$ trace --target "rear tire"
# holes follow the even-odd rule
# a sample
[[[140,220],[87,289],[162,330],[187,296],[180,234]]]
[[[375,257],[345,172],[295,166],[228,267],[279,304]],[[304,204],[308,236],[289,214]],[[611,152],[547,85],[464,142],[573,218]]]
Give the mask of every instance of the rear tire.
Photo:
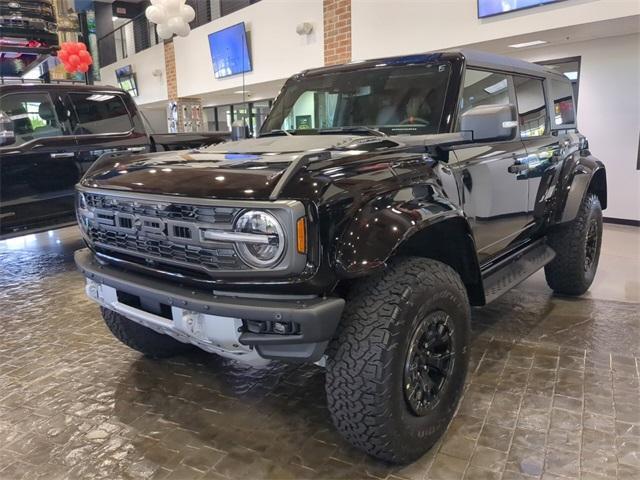
[[[556,253],[556,258],[545,267],[545,276],[549,287],[558,294],[576,296],[584,294],[592,284],[596,273],[599,260],[602,238],[602,211],[598,197],[593,194],[587,194],[581,205],[576,218],[570,223],[556,227],[548,236],[548,244]]]
[[[101,310],[104,321],[111,332],[116,338],[129,347],[142,353],[149,358],[165,358],[188,352],[194,348],[192,345],[180,342],[166,335],[160,334],[125,317],[111,310],[102,307]]]
[[[393,261],[385,271],[356,285],[351,293],[339,328],[327,351],[326,386],[329,410],[336,428],[354,446],[379,459],[396,463],[413,462],[432,447],[445,431],[454,413],[462,392],[468,365],[468,349],[470,326],[470,308],[466,290],[460,278],[452,268],[435,260],[420,258],[405,258]]]

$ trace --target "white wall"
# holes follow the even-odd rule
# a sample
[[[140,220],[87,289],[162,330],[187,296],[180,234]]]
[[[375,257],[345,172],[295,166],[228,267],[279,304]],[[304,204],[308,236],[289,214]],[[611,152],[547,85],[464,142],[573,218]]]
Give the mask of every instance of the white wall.
[[[243,20],[249,33],[250,49],[253,71],[245,74],[246,85],[285,78],[304,69],[323,66],[323,11],[322,0],[264,0],[195,29],[185,38],[174,38],[178,91],[179,97],[196,96],[209,92],[233,88],[242,88],[242,74],[220,79],[214,77],[208,39],[209,34],[237,23]],[[301,36],[296,33],[296,26],[304,22],[312,23],[314,28],[310,36]]]
[[[101,79],[101,84],[117,86],[118,85],[115,73],[115,69],[128,65],[132,65],[132,69],[136,76],[139,96],[134,99],[138,105],[142,105],[159,101],[167,101],[168,97],[166,85],[164,55],[164,45],[160,43],[138,53],[132,56],[118,61],[100,69]],[[156,78],[152,73],[155,70],[162,70],[162,75]]]
[[[581,56],[581,66],[578,105],[578,129],[587,136],[592,153],[607,165],[609,207],[605,212],[606,217],[640,220],[640,171],[636,169],[640,131],[640,36],[636,34],[547,47],[521,52],[520,57],[530,62]]]
[[[383,56],[422,52],[452,47],[579,24],[612,19],[640,14],[640,0],[570,0],[484,19],[477,19],[477,4],[475,0],[352,0],[352,57],[357,60]]]

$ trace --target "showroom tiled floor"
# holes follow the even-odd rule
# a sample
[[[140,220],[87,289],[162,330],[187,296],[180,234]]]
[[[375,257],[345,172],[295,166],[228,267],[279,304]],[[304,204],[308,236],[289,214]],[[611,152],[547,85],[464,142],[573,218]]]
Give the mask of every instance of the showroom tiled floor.
[[[323,391],[324,373],[320,367],[274,364],[262,370],[252,369],[212,356],[198,353],[168,361],[149,361],[118,343],[106,330],[95,307],[83,294],[81,277],[75,270],[70,256],[81,244],[74,228],[0,243],[0,479],[117,478],[190,479],[211,478],[298,478],[483,479],[640,478],[640,228],[607,226],[600,273],[590,293],[583,299],[553,298],[539,273],[486,309],[475,310],[471,373],[463,401],[443,440],[417,463],[401,468],[378,463],[347,446],[332,428]]]

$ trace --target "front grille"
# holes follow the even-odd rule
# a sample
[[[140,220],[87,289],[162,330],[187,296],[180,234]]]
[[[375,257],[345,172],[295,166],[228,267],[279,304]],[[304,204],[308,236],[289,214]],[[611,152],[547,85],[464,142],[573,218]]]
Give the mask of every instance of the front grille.
[[[104,228],[89,228],[88,233],[92,242],[105,248],[113,247],[116,249],[143,256],[147,258],[155,258],[194,265],[201,265],[208,268],[215,269],[231,270],[241,268],[233,248],[221,249],[210,249],[194,246],[177,244],[166,240],[156,240],[128,234],[105,230]]]
[[[115,257],[126,259],[134,256],[151,265],[181,265],[189,269],[213,271],[243,270],[248,268],[236,254],[233,244],[203,240],[199,232],[201,227],[214,228],[218,230],[231,230],[236,215],[240,212],[240,208],[180,204],[171,201],[163,202],[142,201],[87,193],[84,197],[84,208],[93,213],[93,218],[85,222],[85,230],[90,241],[97,247]]]
[[[227,207],[214,207],[173,203],[155,203],[143,202],[95,194],[85,194],[85,199],[88,207],[91,208],[103,209],[132,214],[177,220],[191,221],[222,225],[226,225],[230,228],[234,218],[239,209]]]

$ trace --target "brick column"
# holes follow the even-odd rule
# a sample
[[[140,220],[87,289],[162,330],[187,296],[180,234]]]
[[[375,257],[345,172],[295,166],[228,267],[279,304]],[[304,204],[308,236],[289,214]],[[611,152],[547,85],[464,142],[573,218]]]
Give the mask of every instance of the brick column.
[[[197,132],[206,130],[206,126],[203,117],[201,99],[197,98],[178,98],[177,79],[174,46],[173,40],[164,41],[165,68],[165,72],[167,87],[167,92],[169,100],[167,107],[167,113],[168,131],[171,133]]]
[[[174,45],[172,40],[164,41],[165,70],[168,97],[171,101],[177,98],[177,82],[175,60]]]
[[[324,36],[324,57],[325,65],[332,65],[346,63],[351,60],[351,0],[323,0]]]

